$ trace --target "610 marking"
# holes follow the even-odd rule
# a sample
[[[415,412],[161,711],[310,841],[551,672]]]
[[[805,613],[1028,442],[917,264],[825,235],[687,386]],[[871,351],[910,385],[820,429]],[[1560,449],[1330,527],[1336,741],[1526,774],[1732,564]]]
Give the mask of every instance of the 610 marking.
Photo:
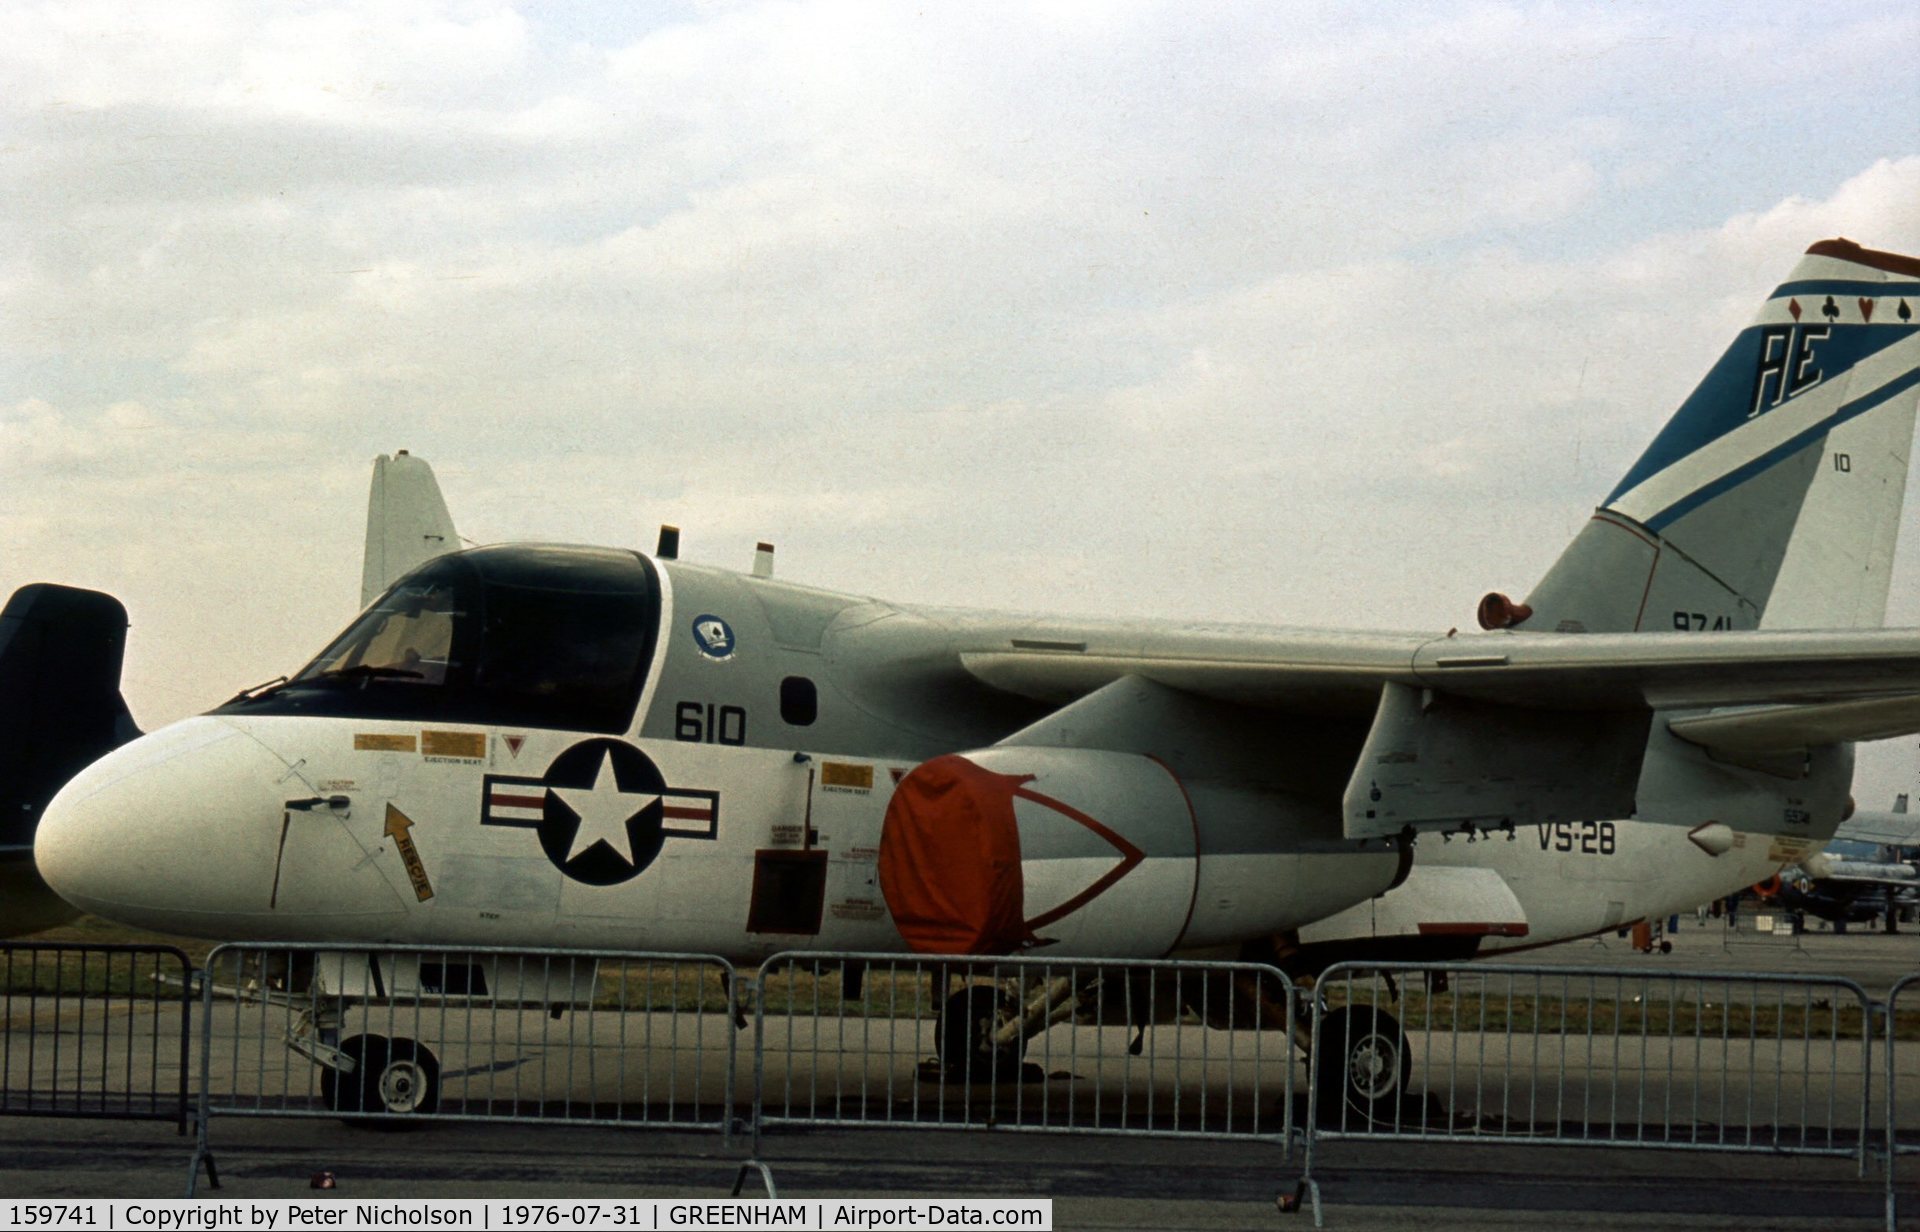
[[[682,742],[742,746],[746,743],[747,713],[743,707],[691,701],[678,702],[675,709],[675,739]]]

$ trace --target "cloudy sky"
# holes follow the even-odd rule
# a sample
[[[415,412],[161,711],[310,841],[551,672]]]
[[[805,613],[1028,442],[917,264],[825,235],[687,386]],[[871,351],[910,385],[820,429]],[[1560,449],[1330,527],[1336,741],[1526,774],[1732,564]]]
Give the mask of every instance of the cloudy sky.
[[[1676,5],[630,4],[99,5],[62,0],[0,7],[0,592],[49,579],[109,589],[133,612],[126,693],[143,726],[173,720],[304,662],[356,607],[366,478],[372,456],[404,447],[433,461],[464,536],[651,545],[660,521],[683,525],[687,557],[745,568],[757,537],[777,541],[783,577],[901,599],[1083,613],[1432,629],[1466,624],[1485,589],[1524,593],[1805,246],[1829,235],[1920,253],[1920,15],[1899,6]],[[1914,742],[1873,750],[1859,793],[1870,804],[1920,775]],[[1911,495],[1893,620],[1920,625],[1920,541]]]

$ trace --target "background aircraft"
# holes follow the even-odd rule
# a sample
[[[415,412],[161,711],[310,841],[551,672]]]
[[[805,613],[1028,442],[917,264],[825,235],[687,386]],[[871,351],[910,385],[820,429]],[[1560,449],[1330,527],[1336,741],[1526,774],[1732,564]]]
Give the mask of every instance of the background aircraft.
[[[1477,634],[1426,635],[1085,620],[919,608],[615,549],[509,545],[441,555],[403,577],[295,677],[144,738],[83,772],[50,807],[35,848],[43,873],[72,902],[139,925],[214,936],[442,944],[588,945],[719,952],[744,961],[793,946],[971,955],[1254,954],[1307,976],[1332,960],[1374,953],[1442,957],[1504,944],[1545,944],[1671,913],[1752,883],[1830,837],[1846,806],[1853,740],[1920,729],[1920,631],[1881,631],[1920,381],[1920,262],[1832,240],[1812,247],[1523,604],[1489,594]]]
[[[1783,870],[1777,879],[1758,886],[1763,901],[1803,918],[1809,915],[1834,923],[1841,932],[1849,923],[1864,923],[1880,917],[1887,932],[1897,932],[1899,915],[1920,900],[1920,815],[1909,814],[1907,794],[1898,795],[1890,812],[1861,812],[1843,822],[1833,839],[1820,851]]]
[[[32,862],[32,840],[45,806],[73,775],[109,751],[139,735],[120,692],[120,675],[128,623],[125,608],[113,597],[98,592],[48,584],[32,584],[15,591],[0,614],[0,938],[32,933],[73,919],[79,912],[45,885]]]
[[[1885,848],[1920,849],[1920,813],[1910,812],[1910,795],[1904,792],[1897,795],[1890,810],[1858,810],[1838,827],[1834,840],[1873,845]]]

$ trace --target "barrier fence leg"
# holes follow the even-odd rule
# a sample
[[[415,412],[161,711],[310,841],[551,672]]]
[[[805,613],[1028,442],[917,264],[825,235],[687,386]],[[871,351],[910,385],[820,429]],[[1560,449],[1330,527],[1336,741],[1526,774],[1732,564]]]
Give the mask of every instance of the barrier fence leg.
[[[1314,1080],[1314,1062],[1313,1049],[1317,1047],[1323,1005],[1316,985],[1309,996],[1310,1013],[1307,1048],[1303,1050],[1307,1059],[1307,1108],[1303,1132],[1303,1159],[1302,1174],[1292,1194],[1280,1194],[1275,1202],[1281,1213],[1298,1213],[1303,1197],[1311,1204],[1314,1228],[1324,1227],[1321,1196],[1313,1171],[1319,1113],[1320,1084]]]
[[[200,1170],[204,1167],[210,1189],[221,1189],[215,1160],[210,1149],[206,1096],[204,1090],[194,1114],[195,1147],[190,1161],[185,1197],[190,1199],[197,1196],[197,1183]]]
[[[195,1198],[199,1173],[204,1166],[210,1189],[221,1188],[214,1158],[210,1150],[209,1127],[212,1000],[212,979],[209,971],[197,969],[188,975],[188,986],[201,1002],[200,1029],[200,1073],[194,1112],[195,1147],[190,1163],[185,1197]],[[192,1018],[188,1017],[182,1027],[189,1035]],[[192,1054],[183,1040],[182,1057]]]
[[[778,1197],[774,1177],[769,1167],[763,1162],[756,1159],[748,1159],[739,1166],[731,1193],[735,1197],[740,1197],[750,1170],[758,1170],[767,1198],[773,1199]]]
[[[1885,1160],[1884,1215],[1886,1232],[1897,1232],[1898,1195],[1896,1185],[1898,1153],[1895,1037],[1897,1033],[1894,1014],[1897,996],[1901,988],[1897,986],[1889,994],[1883,1009],[1885,1044],[1885,1097],[1884,1102]]]
[[[190,1165],[187,1189],[185,1196],[190,1199],[197,1197],[197,1183],[199,1173],[203,1165],[207,1176],[210,1189],[219,1190],[221,1186],[218,1178],[216,1162],[212,1154],[203,1147],[196,1150]]]
[[[1869,1175],[1869,1160],[1872,1150],[1871,1116],[1873,1099],[1872,1063],[1875,1051],[1875,1011],[1884,1007],[1869,1000],[1862,1003],[1862,1065],[1863,1075],[1860,1102],[1858,1175],[1862,1180]],[[1891,1039],[1891,1017],[1883,1015],[1881,1022],[1885,1025],[1887,1037]]]

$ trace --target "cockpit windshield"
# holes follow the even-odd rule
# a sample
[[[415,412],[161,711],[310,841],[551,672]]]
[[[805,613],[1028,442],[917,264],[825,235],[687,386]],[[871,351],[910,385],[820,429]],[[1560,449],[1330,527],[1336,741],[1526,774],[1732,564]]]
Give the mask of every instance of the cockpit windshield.
[[[230,702],[215,713],[295,714],[431,720],[617,733],[627,730],[654,648],[660,616],[659,590],[650,565],[635,553],[595,548],[506,547],[481,549],[437,558],[401,579],[316,658],[285,684]]]
[[[459,614],[454,587],[447,578],[410,578],[397,584],[363,617],[294,679],[301,682],[337,677],[415,681],[427,685],[444,685],[451,653],[454,620]]]

